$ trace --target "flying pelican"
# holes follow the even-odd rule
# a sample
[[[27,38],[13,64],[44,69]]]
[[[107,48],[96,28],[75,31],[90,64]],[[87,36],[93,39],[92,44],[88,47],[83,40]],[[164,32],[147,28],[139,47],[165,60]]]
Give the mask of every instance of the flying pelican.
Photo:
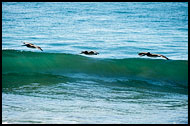
[[[137,55],[142,56],[148,55],[146,56],[151,57],[162,57],[168,60],[169,60],[167,57],[159,54],[152,54],[149,52],[142,52]]]
[[[98,52],[94,51],[82,51],[80,54],[93,55],[95,55],[100,54]]]
[[[29,48],[36,48],[41,50],[42,51],[43,51],[40,47],[35,45],[31,43],[25,42],[22,43],[25,44],[21,46],[27,46]]]

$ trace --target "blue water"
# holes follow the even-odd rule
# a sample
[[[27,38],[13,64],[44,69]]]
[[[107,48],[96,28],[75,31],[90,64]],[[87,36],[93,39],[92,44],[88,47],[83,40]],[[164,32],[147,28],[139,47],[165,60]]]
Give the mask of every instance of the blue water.
[[[188,123],[188,56],[188,2],[126,2],[76,2],[2,2],[2,47],[3,51],[2,66],[2,123],[97,123],[125,123],[129,124],[138,123],[154,123],[158,124],[167,123]],[[161,54],[167,56],[170,60],[168,61],[161,58],[139,57],[138,52],[148,52]],[[40,46],[44,51],[29,48],[22,46],[22,42],[29,42]],[[99,55],[87,56],[79,53],[85,50],[94,50],[100,53]]]

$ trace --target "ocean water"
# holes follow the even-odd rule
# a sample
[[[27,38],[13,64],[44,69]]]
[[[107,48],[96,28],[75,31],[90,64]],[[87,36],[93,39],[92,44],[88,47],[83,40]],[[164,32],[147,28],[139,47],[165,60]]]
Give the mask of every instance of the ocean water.
[[[13,124],[22,123],[34,124],[32,123],[66,124],[68,123],[87,124],[91,123],[96,124],[104,123],[127,124],[173,124],[177,123],[184,124],[188,123],[188,2],[94,2],[8,2],[3,2],[2,5],[2,123],[9,123]],[[161,54],[166,56],[171,60],[166,60],[162,58],[139,57],[138,52],[148,52]],[[44,50],[33,49],[22,46],[22,42],[29,42],[39,46]],[[95,50],[101,54],[87,56],[79,53],[85,50]]]

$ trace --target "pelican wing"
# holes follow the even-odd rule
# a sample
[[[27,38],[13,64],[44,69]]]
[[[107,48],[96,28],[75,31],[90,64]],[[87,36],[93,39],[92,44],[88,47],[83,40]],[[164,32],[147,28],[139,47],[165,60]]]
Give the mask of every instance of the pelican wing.
[[[41,50],[42,52],[43,50],[38,46],[34,46],[37,48]]]
[[[159,56],[164,58],[168,60],[169,60],[166,56],[162,55],[159,55]]]

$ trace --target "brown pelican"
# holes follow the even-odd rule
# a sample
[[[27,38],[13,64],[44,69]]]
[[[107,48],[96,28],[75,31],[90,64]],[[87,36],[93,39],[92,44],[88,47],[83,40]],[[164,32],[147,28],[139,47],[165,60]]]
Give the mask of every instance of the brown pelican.
[[[168,60],[169,60],[167,57],[159,54],[152,54],[149,52],[142,52],[137,55],[142,56],[148,55],[146,56],[151,57],[162,57]]]
[[[41,50],[42,51],[43,51],[40,47],[35,45],[31,43],[25,42],[22,43],[25,44],[21,46],[26,46],[30,48],[36,48]]]
[[[93,55],[95,55],[100,54],[98,52],[94,51],[82,51],[80,54]]]

